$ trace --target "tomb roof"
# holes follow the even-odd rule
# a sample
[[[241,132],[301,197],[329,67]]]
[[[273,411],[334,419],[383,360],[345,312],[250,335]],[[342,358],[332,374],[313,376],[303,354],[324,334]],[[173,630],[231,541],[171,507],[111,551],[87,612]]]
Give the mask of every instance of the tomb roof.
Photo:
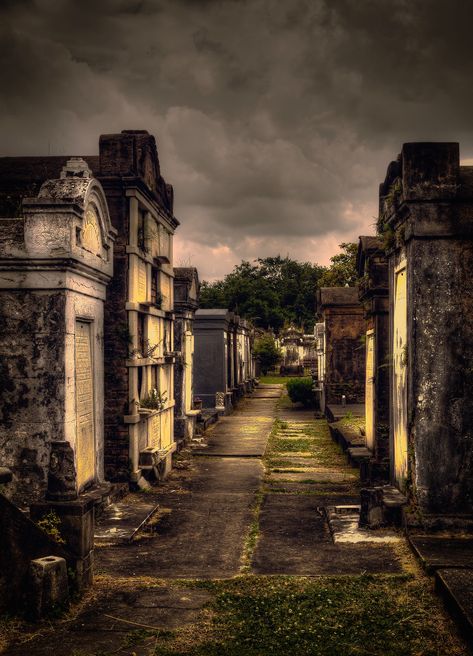
[[[358,273],[361,277],[364,273],[364,267],[366,256],[377,252],[378,251],[384,251],[382,238],[376,236],[360,236],[359,239],[356,264]]]
[[[321,287],[317,293],[317,305],[319,310],[331,306],[348,306],[359,305],[358,294],[358,287]]]

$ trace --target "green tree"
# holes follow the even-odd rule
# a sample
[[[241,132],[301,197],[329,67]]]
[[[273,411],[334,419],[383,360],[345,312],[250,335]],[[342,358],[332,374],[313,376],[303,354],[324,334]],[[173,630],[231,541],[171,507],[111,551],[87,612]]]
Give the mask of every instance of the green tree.
[[[326,268],[308,262],[302,263],[279,255],[275,257],[259,258],[252,263],[245,261],[234,267],[233,271],[222,280],[211,283],[205,282],[201,286],[200,306],[204,308],[216,307],[227,308],[250,320],[257,326],[266,330],[271,328],[278,332],[287,323],[293,322],[308,331],[313,330],[315,310],[315,291]]]
[[[356,243],[344,242],[340,244],[342,252],[337,254],[330,258],[332,264],[325,270],[320,279],[320,287],[347,286],[351,286],[355,285],[358,279],[356,264],[357,251],[358,247]]]
[[[281,352],[277,347],[273,335],[269,333],[266,333],[255,340],[254,353],[260,363],[261,371],[265,375],[278,364],[281,359]]]

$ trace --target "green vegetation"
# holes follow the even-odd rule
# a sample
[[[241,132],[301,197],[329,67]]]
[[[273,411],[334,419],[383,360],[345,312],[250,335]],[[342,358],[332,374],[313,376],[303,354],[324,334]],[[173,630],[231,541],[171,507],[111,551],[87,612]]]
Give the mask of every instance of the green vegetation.
[[[264,375],[259,378],[260,384],[279,384],[287,386],[287,383],[292,380],[296,379],[299,377],[289,376],[285,377],[277,375]]]
[[[339,423],[345,426],[352,428],[356,430],[360,430],[360,429],[364,430],[365,426],[365,417],[355,416],[349,411],[343,418],[339,420]]]
[[[252,263],[243,261],[221,280],[211,283],[203,281],[200,294],[200,308],[227,308],[250,320],[257,326],[267,330],[271,328],[278,332],[285,324],[294,323],[301,326],[308,332],[313,330],[315,313],[315,290],[321,286],[352,285],[356,280],[356,244],[341,243],[342,252],[332,257],[330,267],[325,267],[307,262],[299,262],[279,255],[275,257],[259,258]]]
[[[250,572],[252,555],[256,547],[260,532],[259,521],[260,511],[264,496],[262,489],[260,489],[256,494],[252,507],[253,519],[246,537],[243,551],[241,572]]]
[[[265,375],[278,364],[281,359],[281,351],[277,348],[274,337],[271,333],[266,333],[255,340],[254,353],[260,364],[261,369],[264,375]]]
[[[339,245],[342,252],[331,257],[330,260],[332,264],[325,270],[320,279],[320,287],[344,286],[346,285],[351,286],[356,284],[358,277],[356,265],[356,260],[358,247],[357,243],[349,243],[345,242]]]
[[[179,630],[157,641],[154,650],[154,656],[250,656],[300,654],[306,656],[349,656],[353,655],[394,656],[406,655],[427,656],[459,656],[465,652],[450,632],[437,600],[432,597],[430,586],[425,580],[415,580],[411,575],[383,576],[364,576],[352,577],[322,577],[315,579],[299,577],[239,577],[230,581],[194,582],[195,586],[211,592],[215,598],[208,604],[212,615],[204,629],[198,621],[187,634],[185,641],[179,639]]]
[[[167,402],[167,397],[165,393],[162,393],[155,388],[153,388],[148,394],[148,395],[139,401],[139,407],[147,409],[156,410],[163,410]]]
[[[37,526],[43,530],[50,538],[59,544],[65,544],[65,541],[62,536],[60,530],[61,525],[61,521],[58,515],[54,511],[50,511],[50,512],[44,515],[41,519],[36,522]]]
[[[297,378],[290,381],[286,385],[289,397],[293,403],[299,402],[306,407],[315,407],[315,395],[313,389],[313,380],[309,377],[307,378]]]

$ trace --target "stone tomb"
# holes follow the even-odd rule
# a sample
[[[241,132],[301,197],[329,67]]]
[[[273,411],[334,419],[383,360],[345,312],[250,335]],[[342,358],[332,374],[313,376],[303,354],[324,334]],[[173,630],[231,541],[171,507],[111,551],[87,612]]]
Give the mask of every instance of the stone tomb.
[[[233,319],[234,335],[234,370],[235,374],[234,387],[237,397],[240,397],[253,389],[254,379],[254,359],[252,354],[253,350],[253,333],[251,324],[238,316],[234,315]]]
[[[365,424],[366,446],[372,453],[369,476],[373,480],[388,480],[389,475],[389,324],[388,273],[388,265],[382,238],[371,236],[364,236],[359,238],[357,261],[359,280],[359,297],[365,309],[366,317]]]
[[[357,287],[333,287],[331,288],[320,288],[317,293],[317,310],[322,319],[323,329],[319,326],[317,330],[319,345],[321,340],[324,350],[321,357],[319,353],[319,363],[324,368],[319,370],[319,380],[323,381],[323,393],[321,397],[321,409],[324,410],[325,406],[333,404],[337,405],[342,403],[343,397],[348,404],[364,403],[365,383],[365,347],[364,343],[366,328],[363,307],[359,301]]]
[[[201,399],[204,408],[222,407],[222,411],[230,412],[232,408],[232,397],[235,380],[234,353],[234,335],[232,323],[233,314],[226,309],[199,309],[195,314],[194,330],[195,338],[195,346],[194,363],[195,369],[194,386],[197,397]],[[219,404],[217,404],[216,397],[217,393]]]
[[[380,229],[388,246],[392,367],[391,372],[391,406],[390,429],[392,480],[418,510],[416,514],[426,524],[452,524],[460,518],[461,525],[473,512],[473,405],[471,401],[473,382],[473,295],[471,281],[473,266],[473,167],[460,166],[458,143],[413,143],[404,145],[400,157],[388,167],[386,178],[380,188]]]
[[[148,486],[150,482],[163,479],[171,469],[173,452],[176,447],[174,439],[174,368],[175,364],[174,337],[173,234],[179,223],[173,213],[173,188],[162,178],[155,138],[144,130],[126,130],[116,134],[101,135],[99,147],[98,176],[103,184],[113,224],[117,230],[115,254],[115,273],[107,294],[105,336],[106,361],[105,366],[105,470],[108,479],[114,482],[129,481],[138,486]]]
[[[104,192],[85,161],[79,158],[71,158],[63,168],[59,179],[44,181],[37,197],[23,200],[21,217],[0,220],[0,319],[3,327],[0,342],[2,369],[1,376],[5,392],[2,404],[3,428],[0,444],[0,460],[13,471],[13,478],[6,493],[21,507],[42,498],[46,490],[52,443],[70,444],[73,461],[73,496],[104,479],[103,317],[106,286],[112,275],[114,230],[111,225]]]
[[[200,286],[197,269],[192,267],[179,267],[174,269],[174,284],[175,322],[174,334],[175,338],[175,348],[178,355],[175,367],[174,386],[175,405],[174,410],[174,431],[176,442],[191,440],[195,431],[196,420],[199,410],[194,409],[193,403],[194,389],[194,317],[198,304],[199,290]]]

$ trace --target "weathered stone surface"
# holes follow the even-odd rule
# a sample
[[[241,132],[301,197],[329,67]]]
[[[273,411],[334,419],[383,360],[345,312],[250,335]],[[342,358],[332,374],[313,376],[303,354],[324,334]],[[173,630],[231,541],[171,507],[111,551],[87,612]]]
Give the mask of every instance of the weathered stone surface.
[[[473,569],[439,569],[436,573],[436,588],[443,598],[447,607],[458,623],[469,643],[473,643]]]
[[[400,565],[394,551],[389,546],[372,545],[334,544],[323,512],[319,512],[320,498],[286,494],[276,495],[270,494],[265,497],[260,516],[260,527],[261,533],[253,559],[252,570],[258,574],[290,574],[295,575],[356,574],[363,572],[400,572]]]
[[[110,504],[104,511],[100,519],[96,524],[94,532],[94,538],[95,544],[106,543],[126,543],[131,541],[136,534],[158,508],[158,501],[153,499],[153,494],[149,493],[145,495],[136,494],[127,496],[118,502]]]
[[[48,471],[48,480],[46,494],[46,499],[58,501],[69,501],[77,498],[77,491],[76,474],[74,460],[74,452],[70,444],[65,441],[52,441],[51,446],[50,459]]]
[[[174,337],[174,348],[180,355],[174,366],[174,433],[177,441],[184,442],[192,438],[195,432],[196,420],[196,412],[193,408],[194,386],[194,340],[193,329],[194,315],[198,305],[200,285],[197,270],[193,267],[174,267],[174,306],[175,314]]]
[[[166,578],[182,578],[189,577],[210,578],[231,577],[239,572],[245,535],[252,518],[251,505],[263,475],[262,464],[255,459],[223,458],[196,458],[191,479],[179,493],[173,493],[172,488],[157,495],[161,515],[151,538],[133,543],[125,547],[100,548],[97,552],[97,562],[102,571],[112,573],[116,571],[117,558],[121,564],[121,570],[129,575],[145,575]]]
[[[371,468],[371,473],[388,470],[379,467],[388,461],[389,455],[389,418],[390,408],[389,385],[389,360],[390,356],[389,337],[389,274],[388,263],[383,240],[379,237],[360,237],[357,258],[357,268],[360,279],[359,286],[359,297],[365,309],[366,325],[366,361],[365,406],[366,444],[373,451],[373,461],[379,466]]]
[[[472,168],[460,166],[458,143],[414,143],[404,145],[396,167],[391,166],[380,190],[380,220],[389,246],[391,325],[393,364],[391,376],[392,404],[392,477],[398,487],[410,491],[411,499],[426,515],[473,514],[473,407],[470,401],[471,363],[473,359],[473,300],[471,288],[471,272],[473,265],[473,195],[471,186]]]
[[[322,321],[324,325],[324,344],[322,366],[318,373],[323,389],[323,397],[320,409],[325,410],[325,404],[341,403],[343,395],[347,403],[359,403],[364,401],[365,377],[365,351],[362,337],[365,333],[365,327],[364,310],[358,299],[358,288],[334,287],[332,288],[322,288],[317,291],[317,310],[322,316]]]
[[[473,538],[469,537],[460,538],[440,536],[424,535],[409,535],[409,541],[417,556],[427,571],[431,573],[437,569],[453,567],[458,568],[471,568],[473,565]]]
[[[112,274],[112,253],[114,236],[103,190],[83,158],[70,158],[54,179],[44,179],[36,196],[22,199],[21,214],[14,231],[14,240],[5,236],[12,228],[11,222],[0,221],[0,322],[2,328],[0,344],[0,376],[3,402],[0,410],[5,432],[0,447],[2,463],[11,467],[14,477],[6,493],[23,507],[43,496],[51,457],[51,443],[58,440],[70,442],[78,476],[69,475],[70,495],[103,478],[103,307],[106,285]],[[87,344],[79,340],[80,330],[87,334]]]
[[[25,612],[27,589],[26,585],[30,560],[50,555],[54,555],[67,559],[68,563],[73,567],[74,559],[64,546],[59,544],[52,539],[4,496],[0,494],[0,612]]]
[[[29,571],[28,600],[29,616],[33,619],[39,619],[54,611],[63,610],[69,601],[69,593],[66,560],[56,556],[48,555],[31,561]]]

